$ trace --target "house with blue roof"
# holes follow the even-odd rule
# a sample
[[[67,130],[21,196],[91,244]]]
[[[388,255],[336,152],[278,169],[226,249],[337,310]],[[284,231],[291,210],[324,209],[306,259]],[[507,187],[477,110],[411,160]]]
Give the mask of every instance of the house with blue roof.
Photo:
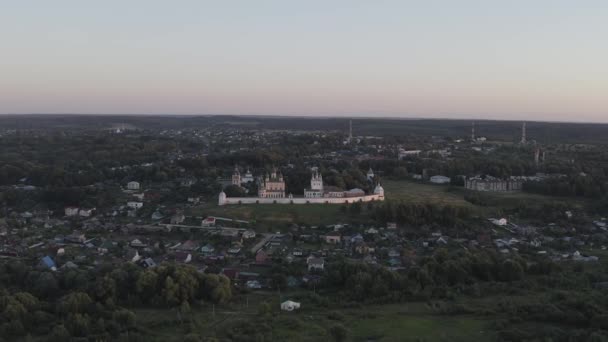
[[[41,259],[41,266],[42,266],[51,270],[56,270],[56,265],[53,259],[49,256],[46,256]]]

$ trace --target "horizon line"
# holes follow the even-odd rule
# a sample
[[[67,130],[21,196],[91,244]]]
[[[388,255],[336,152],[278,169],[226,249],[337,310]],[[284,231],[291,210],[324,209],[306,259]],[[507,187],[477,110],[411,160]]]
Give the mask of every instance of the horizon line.
[[[189,113],[185,114],[133,113],[36,113],[0,113],[0,116],[81,116],[117,116],[158,117],[220,117],[224,116],[241,117],[277,118],[326,119],[374,119],[385,120],[389,119],[404,120],[436,120],[459,121],[483,121],[506,122],[555,123],[578,124],[597,124],[608,125],[608,121],[574,121],[552,120],[545,120],[533,119],[529,120],[517,119],[498,119],[461,117],[456,118],[444,117],[431,117],[391,116],[379,116],[353,115],[349,116],[345,114],[323,115],[317,115],[313,116],[301,114],[193,114]]]

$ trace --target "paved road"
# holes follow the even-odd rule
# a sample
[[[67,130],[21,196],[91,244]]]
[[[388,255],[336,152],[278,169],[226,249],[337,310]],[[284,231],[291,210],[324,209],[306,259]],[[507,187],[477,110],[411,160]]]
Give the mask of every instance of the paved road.
[[[264,238],[258,243],[251,248],[251,252],[254,254],[256,254],[258,250],[262,248],[265,244],[273,238],[275,234],[267,233],[265,235],[264,233]]]

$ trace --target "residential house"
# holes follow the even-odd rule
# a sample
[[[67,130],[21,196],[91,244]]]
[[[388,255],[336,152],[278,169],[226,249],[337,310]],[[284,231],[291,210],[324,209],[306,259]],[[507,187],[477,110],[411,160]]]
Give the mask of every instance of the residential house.
[[[77,207],[65,207],[64,212],[65,212],[65,216],[71,217],[72,216],[77,216],[79,212],[79,208]]]
[[[134,248],[143,248],[147,247],[147,244],[144,243],[138,239],[135,239],[130,242],[130,246]]]
[[[499,219],[490,219],[490,220],[494,225],[501,226],[506,226],[508,222],[507,223],[507,219],[503,218]]]
[[[331,244],[336,244],[340,243],[341,239],[341,237],[340,233],[336,232],[331,232],[327,234],[326,234],[324,238],[325,238],[325,242]]]
[[[216,223],[216,221],[215,217],[208,217],[202,220],[202,227],[215,227]]]
[[[144,204],[143,202],[133,201],[128,201],[126,206],[132,209],[137,209],[142,208]]]
[[[372,227],[365,230],[366,235],[367,234],[378,234],[379,232],[376,228]]]
[[[143,201],[144,199],[144,193],[133,193],[132,196],[136,198],[140,201]]]
[[[157,266],[156,262],[151,258],[146,258],[144,259],[139,261],[138,264],[142,267],[146,269],[148,268],[152,268]]]
[[[388,251],[388,257],[391,258],[399,258],[401,255],[400,251],[395,249],[392,249]]]
[[[299,309],[300,309],[300,303],[289,300],[285,301],[286,302],[281,303],[281,310],[286,311],[293,311]]]
[[[85,234],[77,232],[73,232],[73,233],[65,237],[65,241],[71,243],[77,243],[81,244],[85,242],[86,240]]]
[[[158,210],[157,210],[151,215],[151,219],[157,221],[163,219],[164,215]]]
[[[314,270],[324,270],[324,258],[320,257],[310,256],[307,259],[307,263],[308,269],[309,271]]]
[[[355,252],[362,255],[365,255],[373,251],[373,248],[371,248],[364,242],[363,242],[355,245]]]
[[[57,270],[56,264],[55,263],[53,259],[49,256],[46,256],[42,258],[40,264],[41,266],[51,270],[53,271]]]
[[[450,183],[451,179],[448,177],[440,175],[436,175],[431,177],[430,178],[430,182],[436,184],[446,184]]]
[[[239,276],[239,270],[232,268],[223,268],[220,273],[232,280],[237,280]]]
[[[187,240],[176,248],[177,250],[184,251],[188,251],[188,252],[196,250],[200,246],[195,241],[191,240]]]
[[[139,190],[140,188],[140,183],[135,181],[131,181],[127,183],[127,189],[130,190]]]
[[[173,216],[172,217],[170,223],[175,225],[180,224],[182,224],[185,220],[185,215],[182,213],[178,213]]]
[[[211,244],[207,244],[201,248],[201,253],[206,254],[206,255],[211,254],[215,252],[215,249]]]
[[[178,262],[187,263],[191,262],[192,258],[192,254],[185,251],[180,251],[175,253],[175,260]]]
[[[116,243],[110,240],[105,240],[97,247],[98,253],[103,254],[107,253],[112,250],[116,247]]]
[[[227,251],[228,254],[236,255],[240,253],[241,249],[242,248],[238,246],[234,246],[230,248]]]
[[[257,264],[263,264],[267,262],[269,258],[269,257],[268,253],[261,249],[256,253],[255,259]]]
[[[261,289],[262,287],[261,283],[257,280],[250,280],[246,282],[246,287],[249,289]]]
[[[309,275],[305,275],[302,277],[302,281],[306,284],[320,284],[322,279],[322,277],[318,275],[312,274],[307,274]]]
[[[245,239],[249,239],[257,237],[255,231],[251,230],[247,230],[242,233],[242,238]]]
[[[180,186],[187,187],[194,185],[197,181],[197,179],[195,178],[188,177],[180,180]]]
[[[350,238],[350,243],[354,245],[360,243],[364,242],[364,239],[362,235],[360,234],[356,234]]]
[[[88,217],[92,216],[94,211],[95,211],[95,208],[91,208],[93,209],[80,209],[78,214],[82,217]]]

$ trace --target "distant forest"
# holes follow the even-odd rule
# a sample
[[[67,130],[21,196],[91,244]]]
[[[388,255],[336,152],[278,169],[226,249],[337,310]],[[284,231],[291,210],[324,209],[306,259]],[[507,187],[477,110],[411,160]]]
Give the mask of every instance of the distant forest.
[[[0,129],[17,129],[21,130],[54,129],[60,130],[75,129],[109,129],[118,125],[123,125],[142,130],[201,128],[215,127],[248,130],[261,129],[280,130],[325,131],[342,131],[347,135],[349,118],[320,118],[248,116],[230,116],[226,115],[210,116],[186,116],[168,115],[164,116],[120,115],[40,115],[0,115]],[[473,120],[371,118],[353,118],[353,127],[354,135],[378,136],[432,136],[456,138],[461,137],[469,137]],[[535,140],[542,144],[561,143],[574,143],[608,144],[608,125],[592,123],[567,123],[527,122],[527,133],[529,140]],[[484,136],[491,140],[512,142],[519,140],[521,133],[521,121],[503,121],[475,120],[477,136]]]

